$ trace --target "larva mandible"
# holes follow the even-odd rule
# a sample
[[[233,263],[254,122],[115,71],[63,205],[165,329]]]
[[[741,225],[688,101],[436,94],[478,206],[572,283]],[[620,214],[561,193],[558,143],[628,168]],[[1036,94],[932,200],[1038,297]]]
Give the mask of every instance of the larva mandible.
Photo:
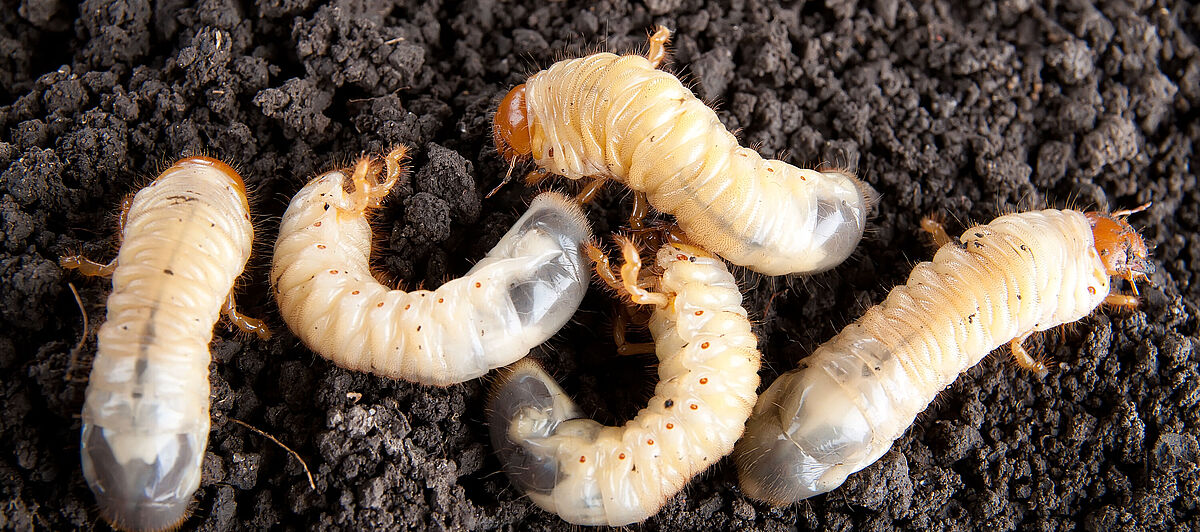
[[[604,426],[584,416],[553,379],[534,362],[525,359],[511,367],[494,386],[487,414],[493,445],[510,478],[534,503],[574,524],[619,526],[639,522],[653,515],[691,479],[731,451],[752,409],[759,378],[760,355],[737,285],[722,261],[690,246],[664,245],[657,254],[657,265],[662,271],[647,290],[637,284],[640,260],[632,243],[624,242],[625,264],[620,271],[633,302],[654,306],[649,323],[659,359],[659,381],[649,405],[622,427]]]
[[[1133,296],[1110,294],[1110,276],[1118,276],[1132,282],[1153,272],[1144,241],[1123,218],[1138,210],[1112,213],[1045,210],[1001,216],[989,224],[969,228],[956,244],[942,245],[931,262],[917,264],[905,285],[894,288],[882,302],[779,378],[762,394],[735,453],[741,487],[747,495],[779,506],[835,489],[851,474],[879,459],[942,389],[1000,345],[1008,343],[1018,364],[1043,373],[1046,368],[1020,346],[1030,334],[1082,319],[1103,303],[1130,306],[1138,301]],[[928,231],[936,223],[924,222]]]
[[[382,183],[375,180],[380,169],[367,157],[360,159],[350,177],[336,170],[313,179],[294,197],[284,215],[273,257],[271,276],[280,313],[290,328],[310,349],[342,367],[443,387],[478,377],[493,368],[510,364],[556,333],[574,313],[586,291],[590,275],[580,246],[591,239],[591,229],[577,204],[557,193],[542,193],[497,245],[465,275],[434,290],[401,291],[389,289],[374,279],[369,266],[372,233],[365,211],[379,205],[401,174],[406,148],[397,146],[385,158],[386,175]],[[344,190],[349,179],[352,191]]]
[[[201,478],[201,467],[209,432],[209,349],[213,328],[222,310],[240,328],[270,337],[262,323],[236,313],[232,290],[251,253],[253,233],[245,187],[241,177],[228,165],[205,156],[181,159],[124,204],[121,225],[122,243],[116,259],[104,266],[79,256],[63,257],[62,266],[89,275],[112,275],[113,289],[107,304],[107,320],[98,331],[98,349],[92,367],[82,415],[81,452],[83,472],[105,519],[121,530],[171,530],[181,523]]]
[[[801,169],[778,160],[764,160],[756,151],[742,147],[713,112],[674,76],[658,69],[670,32],[661,26],[650,40],[649,57],[600,53],[557,63],[531,77],[505,95],[494,118],[494,140],[500,154],[514,163],[519,158],[531,155],[537,166],[571,179],[595,177],[594,187],[611,178],[644,195],[652,206],[674,216],[688,238],[729,261],[769,275],[818,272],[832,268],[848,257],[861,238],[869,208],[869,189],[848,172]]]

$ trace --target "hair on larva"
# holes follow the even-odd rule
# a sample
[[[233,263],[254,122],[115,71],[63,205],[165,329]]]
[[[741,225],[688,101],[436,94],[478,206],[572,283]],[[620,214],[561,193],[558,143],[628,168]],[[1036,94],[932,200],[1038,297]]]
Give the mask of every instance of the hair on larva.
[[[335,170],[314,178],[293,198],[284,215],[273,255],[271,277],[280,314],[293,332],[312,350],[342,367],[427,384],[444,386],[465,381],[521,358],[560,329],[577,309],[588,285],[588,263],[580,247],[591,239],[591,230],[577,203],[555,193],[543,193],[535,198],[527,212],[481,261],[464,276],[450,281],[435,290],[400,291],[387,288],[376,279],[368,266],[373,235],[365,212],[380,203],[403,172],[404,147],[396,147],[384,158],[383,181],[376,181],[381,168],[369,158],[360,159],[351,175]]]
[[[849,172],[802,169],[778,160],[764,160],[756,151],[742,147],[713,112],[674,76],[656,68],[662,62],[670,32],[661,26],[650,40],[649,56],[600,53],[557,63],[531,77],[504,96],[494,117],[494,140],[500,154],[513,162],[528,155],[541,169],[570,178],[613,179],[646,196],[652,207],[673,215],[692,241],[732,262],[769,275],[819,272],[836,266],[847,257],[860,241],[873,192]]]
[[[82,415],[81,452],[83,471],[105,519],[117,528],[132,530],[173,530],[185,519],[192,496],[199,484],[209,429],[209,345],[214,325],[222,311],[241,329],[270,337],[262,323],[238,314],[233,303],[233,288],[251,253],[253,233],[245,187],[241,178],[230,166],[209,157],[196,156],[180,159],[124,203],[120,217],[122,241],[117,258],[105,266],[79,256],[62,257],[61,266],[89,275],[112,276],[114,289],[108,299],[107,320],[99,330],[97,354],[93,362]]]
[[[934,220],[923,220],[922,227],[943,243],[931,262],[917,263],[906,284],[893,289],[886,299],[775,381],[761,395],[734,454],[743,491],[750,496],[779,506],[838,488],[849,475],[875,462],[944,388],[996,348],[1007,343],[1020,366],[1042,373],[1048,369],[1021,346],[1031,334],[1077,321],[1105,303],[1132,307],[1138,301],[1130,296],[1110,293],[1110,277],[1119,276],[1133,283],[1153,272],[1144,242],[1123,218],[1137,210],[1111,213],[1046,210],[1004,215],[987,224],[969,228],[957,242],[951,240]]]
[[[721,260],[689,246],[664,245],[658,252],[656,264],[662,271],[648,280],[648,289],[638,283],[640,260],[632,243],[622,244],[626,262],[621,271],[622,289],[635,303],[653,306],[649,327],[657,347],[659,383],[648,405],[623,427],[604,426],[586,417],[557,384],[537,363],[525,359],[507,369],[493,387],[488,409],[488,422],[494,449],[513,483],[537,505],[574,524],[620,526],[642,521],[653,515],[691,479],[731,451],[752,408],[759,379],[760,354],[735,281]]]

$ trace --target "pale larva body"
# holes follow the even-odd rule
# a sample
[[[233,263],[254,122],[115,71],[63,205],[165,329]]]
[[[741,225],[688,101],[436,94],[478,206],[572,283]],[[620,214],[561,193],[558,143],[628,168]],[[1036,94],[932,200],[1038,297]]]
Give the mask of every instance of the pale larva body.
[[[93,362],[82,415],[81,455],[84,474],[106,519],[121,529],[158,530],[173,528],[181,522],[201,478],[201,467],[209,431],[209,347],[215,322],[251,252],[253,233],[242,179],[225,164],[201,156],[179,161],[135,195],[126,215],[105,322],[98,331],[98,351]]]
[[[292,331],[312,350],[342,367],[441,387],[475,378],[491,369],[512,363],[557,332],[570,319],[585,293],[590,276],[580,246],[591,238],[590,228],[578,206],[557,193],[542,193],[490,253],[465,275],[434,290],[403,291],[390,289],[376,281],[369,268],[372,233],[357,191],[348,192],[343,188],[347,175],[335,170],[310,181],[293,199],[283,217],[273,259],[271,276],[281,314]]]
[[[557,63],[529,78],[526,83],[509,93],[496,116],[496,138],[502,152],[511,159],[528,153],[541,168],[569,178],[608,177],[644,194],[654,208],[673,215],[690,240],[732,262],[769,275],[818,272],[832,268],[849,256],[861,238],[869,206],[864,186],[848,172],[802,169],[778,160],[764,160],[756,151],[742,147],[713,112],[674,76],[655,68],[655,62],[641,56],[600,53]],[[518,114],[525,123],[513,123]]]
[[[1117,273],[1107,266],[1113,248],[1103,245],[1100,228],[1093,235],[1094,213],[1048,210],[1001,216],[989,224],[968,229],[957,244],[942,245],[931,262],[919,263],[905,285],[894,288],[883,302],[800,362],[799,367],[780,376],[761,396],[735,453],[741,486],[748,496],[781,505],[835,489],[851,474],[880,458],[941,390],[999,346],[1016,340],[1017,344],[1031,333],[1078,320],[1094,311],[1110,293],[1110,275],[1124,275],[1131,280],[1149,269],[1148,263]]]
[[[605,426],[585,417],[557,384],[533,361],[521,361],[497,382],[489,406],[489,423],[494,447],[512,481],[536,504],[574,524],[620,526],[641,521],[653,515],[696,475],[730,452],[741,433],[756,396],[760,356],[736,283],[721,260],[666,246],[659,251],[658,262],[664,271],[656,289],[669,297],[669,303],[654,310],[648,326],[656,342],[659,381],[649,405],[623,426]]]

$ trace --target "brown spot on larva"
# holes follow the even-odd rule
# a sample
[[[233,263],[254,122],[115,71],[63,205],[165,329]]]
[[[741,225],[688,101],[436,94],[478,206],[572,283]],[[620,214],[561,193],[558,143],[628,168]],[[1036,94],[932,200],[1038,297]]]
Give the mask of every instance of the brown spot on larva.
[[[665,401],[664,406],[665,408],[669,408],[673,407],[674,403],[674,401],[670,399],[669,399]]]
[[[317,246],[315,246],[319,249],[326,249],[326,246],[323,244],[317,244]]]
[[[1089,286],[1087,289],[1089,294],[1091,295],[1095,295],[1096,294],[1096,290],[1095,287],[1093,287]]]
[[[648,439],[647,442],[648,445],[654,445],[654,440],[652,439]]]
[[[439,304],[444,303],[444,298],[438,298],[438,301],[437,301]]]
[[[694,312],[695,317],[696,316],[700,316],[703,315],[704,311],[702,310],[698,310]]]
[[[686,255],[682,254],[677,254],[676,259],[676,260],[681,261],[685,260],[687,257]]]
[[[475,285],[476,288],[481,288],[482,284],[480,282],[476,282]]]
[[[707,349],[710,347],[710,343],[708,342],[703,342],[700,347],[702,348],[700,349]]]
[[[358,295],[360,292],[359,290],[355,290],[350,294],[354,295]]]
[[[384,302],[381,302],[377,304],[377,307],[381,307],[380,308],[384,306]]]
[[[775,170],[771,167],[767,167],[766,169],[768,173],[769,172],[773,173],[774,171]]]
[[[555,154],[555,151],[553,147],[550,147],[548,152],[548,156],[551,158],[553,158]]]
[[[327,211],[330,207],[331,206],[327,203],[325,203],[323,209],[323,210]]]
[[[173,276],[174,274],[174,272],[172,270],[168,269],[164,269],[163,272],[164,274]]]
[[[706,377],[705,378],[701,378],[699,381],[700,384],[703,385],[707,384],[708,380]]]
[[[584,463],[586,462],[586,458],[585,456],[581,456],[579,460],[580,463]]]
[[[411,308],[411,304],[406,304],[404,308],[404,310],[409,310]]]
[[[416,329],[417,332],[421,331],[422,327],[421,325],[418,325]]]
[[[692,410],[698,410],[698,405],[694,404],[691,404],[689,408]]]
[[[335,275],[339,273],[339,271],[335,269],[328,270],[330,274]]]
[[[313,224],[314,227],[321,227],[322,223],[321,221],[318,221]]]
[[[671,430],[675,427],[674,426],[673,423],[667,423],[666,425],[666,429]]]
[[[626,457],[625,453],[619,453],[618,457],[620,460],[624,460]]]

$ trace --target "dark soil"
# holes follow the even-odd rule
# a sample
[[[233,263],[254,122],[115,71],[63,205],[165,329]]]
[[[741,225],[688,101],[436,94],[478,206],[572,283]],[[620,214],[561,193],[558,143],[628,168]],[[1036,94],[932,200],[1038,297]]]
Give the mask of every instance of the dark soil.
[[[747,307],[757,319],[765,355],[764,386],[883,297],[931,252],[916,228],[922,214],[942,213],[953,230],[1014,210],[1045,206],[1154,207],[1132,219],[1152,246],[1157,270],[1137,312],[1101,312],[1035,341],[1055,369],[1042,380],[1017,368],[1002,349],[943,393],[888,455],[828,495],[776,510],[742,497],[730,461],[718,463],[643,525],[648,529],[1152,529],[1200,529],[1200,354],[1196,353],[1200,287],[1200,207],[1191,160],[1200,136],[1200,9],[1183,2],[990,1],[912,5],[894,0],[767,3],[688,0],[551,4],[535,9],[491,1],[264,0],[260,2],[157,0],[3,0],[0,12],[0,254],[0,529],[103,529],[78,459],[79,414],[109,283],[63,272],[56,259],[74,251],[105,261],[114,254],[118,202],[183,153],[208,152],[236,164],[254,190],[260,249],[241,288],[240,310],[268,318],[279,334],[268,343],[218,327],[212,347],[212,435],[189,529],[568,529],[562,520],[531,505],[510,484],[490,450],[484,418],[485,380],[437,389],[342,370],[317,357],[286,332],[268,295],[265,274],[278,217],[307,177],[399,142],[416,147],[412,177],[379,213],[379,269],[408,286],[433,286],[465,271],[491,247],[536,191],[516,184],[482,200],[507,168],[491,144],[490,116],[501,95],[539,67],[599,49],[638,51],[655,23],[675,29],[672,66],[747,144],[799,164],[850,165],[881,194],[872,229],[857,255],[833,272],[808,279],[762,279],[746,273]],[[614,303],[598,288],[559,336],[534,352],[601,422],[630,418],[651,391],[651,359],[615,357],[608,330]],[[589,209],[599,235],[618,230],[630,202],[616,186]],[[258,427],[296,450],[311,468],[317,488],[311,490],[295,457],[232,419]],[[93,326],[75,361],[72,350],[85,333],[68,282],[77,286]]]

